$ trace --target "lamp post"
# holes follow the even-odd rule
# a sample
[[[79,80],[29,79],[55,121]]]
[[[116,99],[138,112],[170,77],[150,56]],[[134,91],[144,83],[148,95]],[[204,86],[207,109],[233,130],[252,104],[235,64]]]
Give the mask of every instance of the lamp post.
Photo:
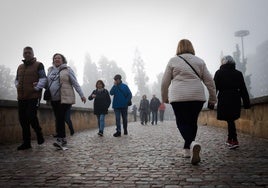
[[[240,37],[241,38],[242,48],[242,62],[244,62],[244,48],[243,37],[247,36],[248,34],[249,36],[249,31],[247,30],[238,30],[240,31],[236,31],[235,34],[236,37]]]

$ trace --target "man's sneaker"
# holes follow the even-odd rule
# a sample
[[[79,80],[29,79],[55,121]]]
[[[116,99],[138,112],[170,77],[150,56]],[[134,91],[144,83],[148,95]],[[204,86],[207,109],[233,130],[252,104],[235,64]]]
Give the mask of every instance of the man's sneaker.
[[[99,136],[103,136],[103,132],[101,131],[99,131],[98,134]]]
[[[229,149],[235,149],[239,147],[239,145],[238,141],[233,141],[231,145],[229,145]]]
[[[186,158],[190,158],[191,157],[190,153],[190,149],[184,149],[184,152],[183,157]]]
[[[124,130],[124,135],[128,135],[128,131],[126,130]]]
[[[120,137],[121,136],[121,132],[117,132],[112,135],[115,137]]]
[[[199,153],[200,154],[201,149],[201,145],[198,143],[194,141],[191,143],[191,153],[190,151],[191,155],[191,159],[190,160],[193,165],[197,165],[201,160],[200,157]]]
[[[26,150],[32,148],[30,144],[24,144],[24,143],[16,148],[18,149],[16,150]]]

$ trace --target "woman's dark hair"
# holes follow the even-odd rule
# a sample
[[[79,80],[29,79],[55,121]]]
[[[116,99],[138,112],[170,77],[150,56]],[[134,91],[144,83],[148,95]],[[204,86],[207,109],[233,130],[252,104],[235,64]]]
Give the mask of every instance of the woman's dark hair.
[[[102,80],[98,80],[96,83],[96,87],[97,89],[97,85],[100,83],[103,87],[104,89],[105,85],[104,82]]]
[[[59,55],[60,56],[61,56],[63,63],[63,64],[67,64],[67,60],[66,59],[62,54],[58,53],[54,54],[52,59],[54,63],[54,60],[55,56]]]

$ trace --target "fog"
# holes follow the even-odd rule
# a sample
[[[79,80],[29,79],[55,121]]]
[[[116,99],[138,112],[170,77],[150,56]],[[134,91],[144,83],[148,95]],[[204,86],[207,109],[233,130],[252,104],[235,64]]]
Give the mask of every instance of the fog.
[[[140,58],[142,63],[144,74],[149,78],[143,82],[151,94],[156,93],[160,99],[159,84],[159,75],[163,72],[168,61],[175,53],[178,41],[184,38],[190,39],[195,47],[196,55],[204,59],[212,76],[220,66],[220,56],[232,54],[237,51],[236,44],[241,51],[241,38],[234,36],[235,31],[248,30],[250,35],[244,37],[244,52],[246,60],[246,69],[245,76],[249,75],[250,83],[250,92],[252,97],[256,97],[268,95],[267,73],[268,69],[268,21],[267,16],[268,0],[204,0],[200,1],[192,0],[185,1],[181,0],[137,0],[133,1],[119,0],[78,0],[22,0],[0,0],[0,21],[1,25],[0,34],[0,69],[1,77],[0,98],[9,99],[15,99],[13,80],[16,70],[22,59],[22,49],[26,46],[33,46],[36,58],[44,64],[46,69],[51,65],[53,54],[59,52],[66,56],[68,62],[76,71],[79,83],[85,87],[84,94],[88,96],[99,78],[105,79],[108,90],[112,83],[112,74],[108,78],[109,69],[104,71],[106,65],[111,65],[114,69],[122,72],[125,76],[124,81],[128,83],[134,95],[140,93],[135,77],[139,71],[133,67],[133,63]],[[91,81],[85,82],[84,69],[86,62],[91,62],[100,73],[94,76],[88,75],[93,73],[89,67],[87,78]],[[104,58],[106,63],[100,63]]]

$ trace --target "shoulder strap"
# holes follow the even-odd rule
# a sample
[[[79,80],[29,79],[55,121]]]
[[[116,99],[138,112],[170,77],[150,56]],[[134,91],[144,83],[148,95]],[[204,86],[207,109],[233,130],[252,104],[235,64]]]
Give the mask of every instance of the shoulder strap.
[[[61,71],[65,69],[67,69],[67,67],[65,68],[63,68],[59,70],[57,74],[60,74]],[[54,80],[53,79],[48,87],[48,89],[49,89],[51,85]],[[53,67],[51,67],[47,70],[51,72],[52,68]]]
[[[197,72],[187,60],[181,56],[177,56],[184,60],[184,62],[186,62],[191,68],[199,78],[200,78],[199,74]]]

